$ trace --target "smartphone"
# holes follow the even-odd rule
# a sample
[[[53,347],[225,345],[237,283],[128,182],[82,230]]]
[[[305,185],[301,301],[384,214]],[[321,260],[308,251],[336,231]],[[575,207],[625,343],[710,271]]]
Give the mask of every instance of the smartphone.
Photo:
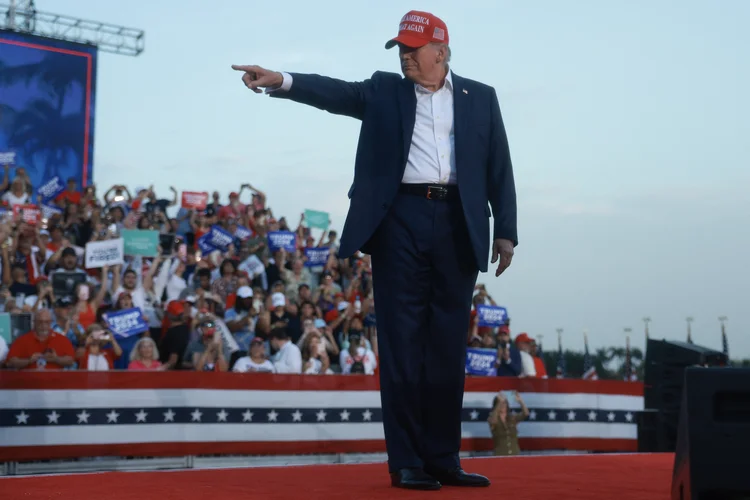
[[[317,347],[317,351],[318,355],[323,355],[325,352],[325,346],[322,344],[324,343],[319,343]]]

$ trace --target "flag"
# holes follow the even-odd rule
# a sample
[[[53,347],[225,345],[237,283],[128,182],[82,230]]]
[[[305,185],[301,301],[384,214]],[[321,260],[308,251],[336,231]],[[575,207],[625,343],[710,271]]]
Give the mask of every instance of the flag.
[[[559,342],[558,356],[557,371],[556,376],[559,380],[565,378],[566,374],[566,365],[563,350],[562,351],[561,339]]]
[[[624,374],[624,381],[637,381],[637,375],[633,366],[631,356],[629,339],[628,337],[626,344],[626,354]]]
[[[722,323],[721,327],[722,337],[722,348],[723,352],[727,358],[727,362],[729,365],[729,355],[728,340],[724,324]]]
[[[584,367],[583,380],[598,380],[598,376],[596,368],[590,355],[588,345],[587,338],[585,337]]]

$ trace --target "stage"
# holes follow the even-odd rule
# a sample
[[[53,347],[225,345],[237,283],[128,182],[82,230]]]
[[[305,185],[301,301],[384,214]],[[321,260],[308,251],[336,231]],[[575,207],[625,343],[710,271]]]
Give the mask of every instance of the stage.
[[[621,500],[663,500],[669,497],[673,459],[673,454],[622,454],[618,455],[529,456],[507,458],[480,458],[463,460],[463,466],[468,471],[484,474],[492,480],[492,487],[472,489],[445,487],[435,492],[415,492],[391,488],[385,464],[327,465],[178,471],[170,472],[108,472],[104,473],[0,478],[0,500],[32,500],[70,498],[81,500],[145,500],[254,499],[359,500],[404,498],[411,499],[431,498],[471,500],[493,498],[575,500],[614,498]]]

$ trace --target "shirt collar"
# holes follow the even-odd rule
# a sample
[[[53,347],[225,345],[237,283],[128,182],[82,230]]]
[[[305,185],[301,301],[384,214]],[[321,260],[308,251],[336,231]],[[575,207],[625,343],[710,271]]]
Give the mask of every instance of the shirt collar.
[[[448,70],[445,80],[444,87],[439,90],[445,88],[451,93],[453,92],[452,71]],[[420,85],[415,83],[415,87],[418,92],[425,93],[433,93]]]

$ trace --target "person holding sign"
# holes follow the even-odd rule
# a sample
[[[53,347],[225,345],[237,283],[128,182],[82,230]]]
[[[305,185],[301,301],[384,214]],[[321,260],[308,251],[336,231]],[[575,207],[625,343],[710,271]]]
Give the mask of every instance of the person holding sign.
[[[489,486],[488,478],[463,472],[459,459],[466,348],[472,294],[479,271],[487,272],[490,249],[490,218],[493,214],[492,262],[498,264],[494,274],[499,277],[510,265],[517,242],[515,185],[509,149],[496,91],[492,87],[457,75],[449,67],[451,53],[446,23],[429,12],[410,11],[401,19],[398,36],[386,43],[386,48],[398,47],[399,61],[404,76],[378,71],[362,82],[348,82],[312,74],[284,73],[254,65],[234,66],[246,87],[259,94],[265,89],[271,97],[290,100],[362,121],[353,184],[348,194],[351,205],[340,242],[339,258],[347,258],[360,250],[372,256],[379,348],[383,422],[392,486],[432,491],[444,485],[467,486]]]

